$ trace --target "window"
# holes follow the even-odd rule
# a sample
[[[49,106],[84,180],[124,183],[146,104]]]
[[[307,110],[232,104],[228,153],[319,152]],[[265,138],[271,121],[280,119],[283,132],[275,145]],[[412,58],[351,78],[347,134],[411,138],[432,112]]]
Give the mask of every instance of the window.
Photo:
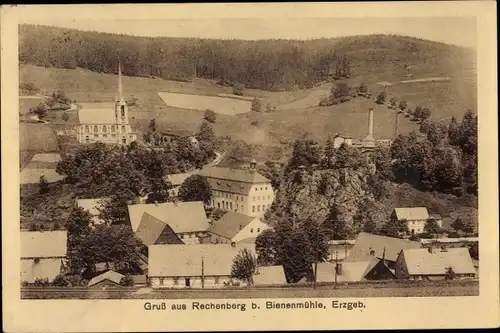
[[[127,143],[125,138],[123,138],[122,141],[123,144],[126,144]]]
[[[267,187],[265,187],[266,192],[267,191]]]
[[[191,286],[190,279],[191,278],[185,278],[185,285],[186,287],[190,287]]]
[[[260,232],[260,228],[259,229],[258,227],[257,232]]]
[[[125,108],[123,104],[121,107],[121,117],[124,118],[125,116]]]
[[[220,277],[216,276],[214,278],[215,281],[214,282],[215,284],[219,284],[219,278]]]
[[[102,126],[102,130],[105,134],[107,131],[107,126],[105,125]]]
[[[370,250],[370,255],[374,256],[375,255],[375,251],[374,250]]]
[[[88,133],[89,133],[89,127],[87,124],[85,127],[85,132]]]
[[[122,126],[121,129],[122,133],[125,133],[126,131],[125,126]]]
[[[255,212],[255,206],[252,206],[252,212]]]
[[[115,132],[116,130],[115,126],[113,124],[111,127],[111,132]]]
[[[230,209],[232,210],[233,209],[232,206],[232,202],[230,202]]]
[[[98,125],[94,126],[94,132],[98,132],[98,126],[96,126]]]
[[[260,188],[261,192],[263,189],[264,188]]]
[[[178,278],[179,277],[174,277],[173,280],[173,285],[178,285],[178,281],[179,283]]]
[[[251,232],[252,234],[254,229],[252,228],[251,228],[250,232],[251,230]]]
[[[262,206],[258,205],[257,207],[257,211],[260,212],[260,207]]]
[[[164,279],[162,278],[160,278],[159,281],[160,286],[163,286],[164,284]]]
[[[218,202],[217,205],[220,210],[220,202]]]
[[[85,140],[88,144],[89,140],[89,136],[87,135],[85,139]]]

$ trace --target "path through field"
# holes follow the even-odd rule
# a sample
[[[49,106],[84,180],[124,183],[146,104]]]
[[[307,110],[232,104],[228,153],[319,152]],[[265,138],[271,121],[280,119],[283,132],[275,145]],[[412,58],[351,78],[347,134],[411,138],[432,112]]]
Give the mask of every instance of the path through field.
[[[279,105],[278,107],[280,110],[295,109],[303,109],[318,106],[319,102],[330,94],[330,88],[322,86],[316,89],[311,90],[309,94],[303,98],[286,104]]]

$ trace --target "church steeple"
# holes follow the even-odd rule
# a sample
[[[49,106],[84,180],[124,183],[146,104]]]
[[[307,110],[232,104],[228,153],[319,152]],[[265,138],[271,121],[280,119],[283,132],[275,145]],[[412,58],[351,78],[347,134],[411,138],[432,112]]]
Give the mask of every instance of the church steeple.
[[[121,104],[122,103],[124,102],[123,98],[122,81],[121,67],[121,63],[119,60],[118,73],[118,100]]]

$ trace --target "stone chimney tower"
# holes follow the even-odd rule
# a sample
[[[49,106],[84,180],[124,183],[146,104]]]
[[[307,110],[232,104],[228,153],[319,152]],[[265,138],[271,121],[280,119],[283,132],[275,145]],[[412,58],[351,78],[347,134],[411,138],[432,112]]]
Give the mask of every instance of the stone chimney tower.
[[[369,130],[368,135],[373,138],[373,108],[370,108],[369,111]]]

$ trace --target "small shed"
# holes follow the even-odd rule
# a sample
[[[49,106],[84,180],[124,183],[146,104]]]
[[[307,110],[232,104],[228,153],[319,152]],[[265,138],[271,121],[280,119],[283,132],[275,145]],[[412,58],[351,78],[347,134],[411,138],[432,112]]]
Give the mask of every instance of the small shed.
[[[99,275],[98,275],[90,280],[88,284],[88,287],[99,288],[114,287],[118,287],[120,286],[120,282],[124,275],[114,271],[110,270],[106,272]]]

